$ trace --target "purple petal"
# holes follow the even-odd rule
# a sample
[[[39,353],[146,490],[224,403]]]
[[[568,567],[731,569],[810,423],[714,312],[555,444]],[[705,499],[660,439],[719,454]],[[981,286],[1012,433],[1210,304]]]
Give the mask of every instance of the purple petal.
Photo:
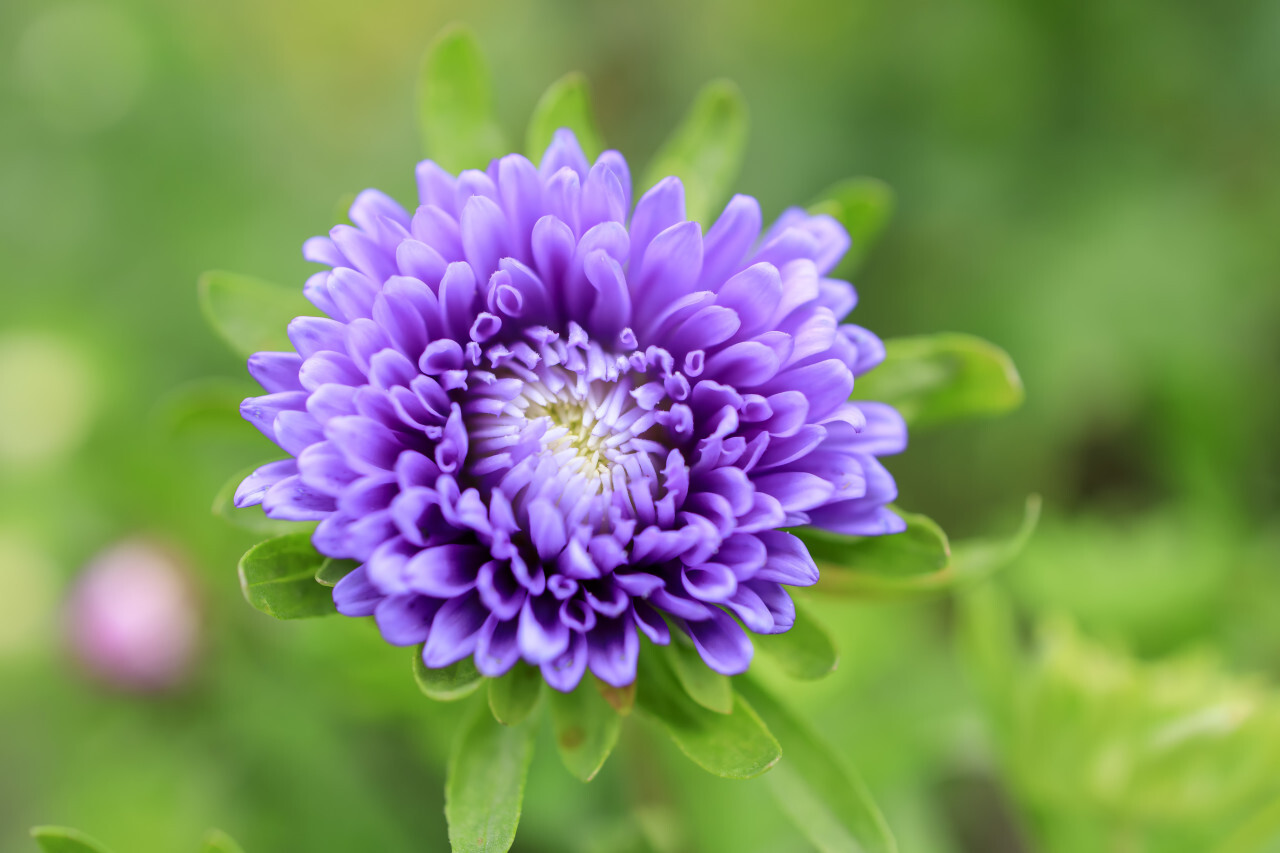
[[[478,570],[487,556],[485,549],[479,546],[460,544],[447,544],[424,549],[409,560],[403,571],[404,582],[412,589],[420,593],[440,598],[452,598],[472,589],[476,586]]]
[[[364,567],[363,565],[345,576],[333,588],[333,597],[337,611],[345,616],[360,617],[372,615],[383,598],[382,594],[368,581]]]
[[[588,659],[587,642],[582,634],[574,632],[571,636],[567,649],[553,660],[541,663],[541,671],[547,684],[558,691],[567,693],[576,688],[585,673]]]
[[[718,609],[713,609],[709,619],[686,622],[686,629],[700,655],[711,669],[725,675],[737,675],[747,670],[753,657],[754,648],[747,634],[729,615]]]
[[[475,664],[480,673],[486,677],[495,678],[504,674],[519,660],[519,649],[517,641],[518,622],[514,619],[502,621],[495,615],[490,615],[479,633],[475,653]]]
[[[437,613],[433,621],[422,653],[424,664],[430,668],[445,667],[473,654],[476,648],[480,631],[489,615],[480,601],[478,594],[473,591],[464,597],[454,598],[446,602]]]
[[[297,462],[293,459],[286,459],[265,464],[257,469],[244,480],[237,489],[234,496],[234,507],[241,508],[260,504],[268,490],[278,482],[297,473]]]
[[[390,596],[379,603],[374,612],[375,620],[384,639],[389,643],[400,646],[415,645],[426,641],[433,620],[444,602],[439,599],[433,599],[410,593]]]
[[[629,614],[614,619],[601,619],[594,630],[587,634],[588,662],[592,673],[606,683],[615,687],[624,687],[635,681],[639,644],[638,635]]]

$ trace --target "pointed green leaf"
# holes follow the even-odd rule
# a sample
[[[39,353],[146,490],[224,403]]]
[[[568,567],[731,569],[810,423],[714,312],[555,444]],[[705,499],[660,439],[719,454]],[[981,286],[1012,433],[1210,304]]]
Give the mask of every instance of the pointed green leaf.
[[[317,314],[316,309],[303,297],[301,289],[285,288],[256,278],[223,271],[210,271],[199,277],[198,288],[200,306],[207,322],[237,354],[246,357],[260,351],[289,351],[293,348],[287,336],[287,327],[292,318]]]
[[[851,245],[841,262],[837,272],[849,275],[860,266],[889,221],[894,208],[894,195],[892,189],[882,181],[865,177],[844,180],[827,189],[809,209],[811,214],[829,214],[845,227],[851,237]]]
[[[447,773],[445,809],[451,846],[454,853],[502,853],[512,846],[520,816],[527,774],[533,753],[533,728],[527,723],[515,726],[503,726],[496,722],[486,708],[477,708],[478,712],[456,738]]]
[[[213,515],[239,528],[261,534],[277,536],[292,532],[308,531],[314,527],[314,523],[282,521],[268,518],[263,512],[261,506],[238,508],[234,505],[234,494],[244,479],[266,462],[241,470],[227,480],[214,497],[211,509]]]
[[[788,710],[751,679],[743,679],[739,688],[769,727],[785,745],[785,754],[778,766],[765,777],[765,782],[783,810],[810,841],[823,853],[896,853],[896,843],[882,815],[861,779],[841,762],[836,753]]]
[[[924,516],[897,510],[908,525],[903,533],[872,537],[845,536],[811,528],[792,531],[803,540],[822,572],[818,588],[827,592],[861,595],[891,595],[936,591],[951,575],[950,546],[946,536],[936,523]]]
[[[316,572],[314,578],[320,584],[327,587],[333,587],[347,575],[360,566],[359,562],[351,560],[343,560],[330,558],[325,560]]]
[[[601,769],[617,742],[621,727],[621,717],[585,678],[571,694],[549,689],[549,702],[557,746],[564,765],[573,775],[585,782],[591,781]]]
[[[1039,520],[1042,502],[1039,495],[1030,495],[1026,501],[1023,518],[1019,528],[1012,536],[976,538],[952,542],[952,585],[972,583],[987,577],[1009,564],[1019,556],[1030,540]]]
[[[471,168],[483,168],[494,158],[502,156],[508,150],[495,116],[490,75],[474,35],[464,27],[454,26],[443,31],[432,44],[425,58],[419,92],[420,124],[428,156],[448,171],[455,172]]]
[[[930,594],[949,591],[972,584],[989,576],[1016,558],[1029,540],[1038,522],[1041,503],[1038,494],[1027,498],[1023,519],[1018,531],[1009,537],[985,537],[951,543],[935,522],[923,516],[898,511],[909,525],[904,533],[879,537],[849,537],[808,529],[795,532],[805,541],[815,560],[824,571],[820,588],[827,592],[879,596]]]
[[[693,646],[675,639],[666,649],[668,660],[677,679],[689,697],[703,707],[720,714],[732,713],[733,707],[733,689],[729,678],[709,668]]]
[[[513,668],[500,678],[490,680],[488,688],[488,704],[496,720],[504,725],[516,725],[523,721],[535,707],[539,697],[543,680],[540,672],[537,668],[519,660]]]
[[[302,532],[267,540],[251,548],[239,561],[239,575],[242,591],[247,601],[258,610],[280,619],[290,619],[329,615],[336,612],[332,598],[332,590],[317,583],[314,577],[326,558],[316,551],[310,540],[310,533]]]
[[[748,131],[747,108],[740,92],[732,82],[722,80],[710,83],[701,91],[681,124],[655,156],[641,185],[647,189],[670,174],[679,177],[684,184],[687,218],[708,225],[716,207],[725,200],[742,165]]]
[[[713,774],[728,778],[746,779],[760,775],[773,766],[782,754],[778,743],[748,703],[740,696],[735,695],[733,711],[729,714],[717,714],[695,703],[683,690],[667,662],[667,656],[652,648],[642,646],[637,681],[637,707],[663,725],[677,745],[690,759]]]
[[[423,645],[415,646],[412,663],[414,678],[421,691],[430,698],[439,701],[454,701],[464,698],[474,692],[482,684],[483,678],[476,668],[471,657],[465,658],[449,666],[441,668],[428,668],[423,661],[422,655]]]
[[[155,419],[164,434],[179,437],[206,434],[238,435],[250,437],[258,435],[241,417],[239,411],[241,403],[246,397],[261,393],[260,389],[246,382],[221,378],[208,378],[187,383],[166,394],[155,409]]]
[[[30,834],[44,853],[108,853],[107,847],[89,836],[75,829],[53,826],[33,827]]]
[[[770,635],[759,635],[754,638],[756,648],[775,660],[785,673],[794,678],[805,680],[821,679],[836,669],[838,661],[838,653],[828,632],[815,618],[809,608],[796,601],[796,622],[787,632]]]
[[[206,835],[203,841],[203,848],[202,853],[244,853],[241,847],[229,836],[223,831],[216,829],[212,829]]]
[[[620,716],[629,716],[635,704],[636,686],[634,681],[630,684],[622,688],[614,687],[593,676],[593,680],[598,691],[601,695]]]
[[[980,338],[956,332],[887,340],[885,361],[856,382],[853,397],[859,400],[876,400],[893,404],[912,427],[919,427],[971,417],[1003,414],[1018,407],[1024,399],[1024,390],[1017,371],[1006,351]]]
[[[553,83],[541,97],[532,114],[526,136],[526,155],[537,164],[551,142],[556,129],[567,128],[572,130],[589,161],[594,161],[604,147],[594,118],[586,79],[580,72],[571,72]]]

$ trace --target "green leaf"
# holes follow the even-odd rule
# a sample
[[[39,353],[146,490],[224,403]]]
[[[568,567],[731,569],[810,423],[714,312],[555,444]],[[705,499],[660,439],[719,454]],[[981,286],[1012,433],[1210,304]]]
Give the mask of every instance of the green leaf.
[[[952,543],[952,578],[951,585],[968,584],[984,579],[1009,564],[1021,554],[1033,535],[1039,520],[1042,502],[1039,495],[1032,495],[1027,498],[1022,521],[1018,530],[1011,537],[989,537],[961,540]]]
[[[528,768],[533,754],[533,730],[530,725],[504,726],[497,723],[487,709],[477,708],[478,712],[456,739],[447,770],[445,810],[453,853],[500,853],[509,849],[513,843],[520,816]]]
[[[785,757],[764,779],[782,809],[811,842],[823,853],[896,853],[897,845],[882,815],[861,779],[841,762],[833,749],[822,741],[801,721],[750,678],[741,680],[740,689],[770,728],[785,745]]]
[[[244,853],[241,847],[229,836],[223,831],[216,829],[212,829],[204,836],[202,853]]]
[[[234,504],[234,495],[242,481],[265,462],[241,470],[225,482],[214,497],[211,509],[213,515],[239,528],[257,533],[269,535],[281,535],[291,532],[309,531],[314,528],[314,523],[282,521],[268,518],[263,512],[260,506],[237,508]]]
[[[834,671],[838,663],[838,653],[828,632],[814,617],[808,607],[796,601],[796,620],[792,628],[782,634],[758,635],[754,639],[757,649],[774,659],[785,673],[796,679],[813,680],[822,678]]]
[[[1041,500],[1037,494],[1027,498],[1023,520],[1017,532],[1009,537],[983,537],[952,543],[933,521],[924,516],[898,511],[908,524],[906,532],[882,537],[850,537],[809,529],[795,531],[824,572],[819,588],[827,592],[869,596],[884,596],[930,594],[955,590],[986,578],[1016,558],[1030,539],[1039,519]]]
[[[260,351],[293,351],[286,332],[289,322],[297,316],[316,315],[316,309],[303,297],[301,289],[284,288],[256,278],[223,271],[210,271],[199,277],[198,286],[200,306],[207,322],[237,354],[246,357]]]
[[[482,684],[483,678],[476,668],[472,658],[468,657],[446,667],[440,668],[429,668],[425,666],[422,656],[423,646],[415,647],[413,658],[413,674],[419,688],[427,696],[438,701],[454,701],[464,698],[474,692]]]
[[[330,589],[317,583],[315,577],[326,558],[315,550],[307,531],[266,540],[250,549],[239,561],[239,575],[242,591],[247,601],[258,610],[280,619],[290,619],[329,615],[336,612]]]
[[[693,646],[675,639],[667,648],[667,658],[678,681],[690,698],[703,707],[720,714],[732,713],[733,707],[733,689],[729,678],[709,668]]]
[[[701,91],[681,124],[656,154],[641,185],[647,189],[665,177],[672,175],[679,177],[684,184],[687,218],[709,226],[708,218],[727,195],[741,167],[748,134],[747,108],[740,92],[732,82],[722,80],[710,83]]]
[[[845,536],[811,528],[792,531],[803,540],[822,572],[818,588],[826,592],[860,595],[888,595],[932,592],[945,586],[951,576],[951,552],[947,537],[938,525],[926,516],[898,511],[908,525],[903,533],[872,537]]]
[[[44,853],[108,853],[107,847],[89,836],[75,829],[53,826],[42,826],[31,829],[30,834]]]
[[[615,746],[619,736],[622,718],[585,678],[575,690],[568,694],[555,690],[548,691],[553,727],[560,756],[566,768],[583,782],[590,782],[600,770]]]
[[[630,684],[622,688],[614,687],[593,676],[593,680],[598,691],[601,695],[620,716],[629,716],[635,704],[636,685],[634,681]]]
[[[159,427],[167,435],[181,437],[192,435],[227,434],[249,437],[258,435],[239,414],[240,403],[247,397],[262,392],[247,382],[222,378],[207,378],[184,384],[165,395],[156,408],[154,416]]]
[[[713,774],[727,778],[747,779],[757,776],[773,767],[782,754],[778,743],[751,707],[741,696],[735,695],[733,711],[728,714],[717,714],[695,703],[683,690],[667,662],[667,656],[647,647],[642,647],[639,662],[637,684],[637,707],[663,725],[677,745],[690,759]]]
[[[359,562],[351,560],[342,560],[330,558],[324,561],[314,575],[316,582],[327,587],[333,587],[347,575],[360,566]]]
[[[443,30],[428,50],[423,67],[418,98],[421,129],[428,155],[447,171],[456,172],[471,168],[483,168],[493,159],[506,153],[507,147],[495,116],[490,75],[474,35],[465,28],[456,25]]]
[[[564,76],[551,85],[541,97],[532,114],[526,134],[526,154],[532,160],[537,163],[551,142],[556,129],[567,128],[572,130],[589,161],[594,161],[603,148],[603,143],[594,118],[586,79],[580,72],[573,72]]]
[[[488,704],[496,720],[504,725],[516,725],[523,721],[535,707],[540,695],[543,680],[539,669],[519,660],[513,668],[500,678],[490,680],[488,688]]]
[[[838,272],[849,275],[860,266],[888,223],[894,209],[894,194],[891,188],[883,182],[872,178],[852,178],[840,182],[826,190],[809,209],[811,214],[829,214],[845,227],[851,237],[851,246],[839,265]]]
[[[894,405],[912,427],[920,427],[971,417],[1003,414],[1018,407],[1024,399],[1024,390],[1017,370],[1006,352],[983,339],[959,333],[945,333],[933,335],[886,340],[886,360],[857,381],[852,398],[860,400],[878,400]]]

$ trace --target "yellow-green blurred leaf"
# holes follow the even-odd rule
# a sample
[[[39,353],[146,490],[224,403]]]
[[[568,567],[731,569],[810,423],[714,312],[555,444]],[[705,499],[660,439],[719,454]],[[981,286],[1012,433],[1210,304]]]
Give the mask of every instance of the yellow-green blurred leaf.
[[[297,316],[315,316],[318,312],[304,297],[300,288],[286,288],[252,277],[224,271],[210,271],[202,275],[198,282],[198,292],[201,309],[208,323],[237,354],[246,357],[260,351],[293,351],[287,335],[288,323]]]
[[[414,678],[420,690],[429,697],[438,701],[456,701],[470,695],[480,686],[484,679],[475,667],[473,659],[468,657],[446,667],[438,668],[427,668],[422,659],[422,646],[416,646],[414,650],[412,664]]]
[[[886,340],[886,360],[855,382],[853,398],[859,400],[877,400],[894,405],[913,428],[978,416],[993,416],[1012,411],[1023,402],[1024,392],[1020,377],[1011,359],[1004,350],[978,337],[955,332]]]
[[[791,677],[803,680],[814,680],[822,678],[834,671],[838,662],[838,653],[828,632],[816,619],[810,609],[797,600],[795,624],[787,631],[779,634],[757,635],[753,638],[756,648],[776,661],[782,670]]]
[[[504,137],[495,117],[490,75],[474,35],[465,28],[455,25],[444,30],[431,45],[425,58],[419,93],[419,112],[421,129],[428,156],[448,171],[454,172],[474,168],[483,168],[493,159],[507,153]]]
[[[888,185],[874,178],[860,177],[841,181],[823,192],[809,209],[812,214],[827,214],[839,221],[850,235],[851,245],[836,271],[841,274],[851,274],[861,265],[888,223],[894,209],[894,193]]]
[[[727,714],[733,711],[733,689],[729,678],[711,669],[692,645],[674,639],[665,650],[667,658],[678,681],[690,698],[703,707],[720,714]]]
[[[740,92],[732,82],[720,80],[710,83],[700,92],[688,113],[651,162],[641,186],[647,190],[664,177],[675,175],[684,185],[687,218],[708,225],[717,205],[726,198],[741,167],[746,145],[748,129],[747,108]]]
[[[718,714],[695,703],[678,683],[666,659],[657,649],[641,647],[637,680],[637,707],[663,725],[677,745],[690,759],[713,774],[727,778],[745,779],[757,776],[773,767],[782,754],[778,743],[749,704],[740,696],[735,695],[733,710],[728,714]]]
[[[489,680],[487,697],[489,706],[495,718],[504,725],[516,725],[523,721],[535,707],[539,697],[543,681],[540,670],[522,661],[517,661],[513,668],[501,677]]]
[[[589,161],[594,161],[604,147],[592,110],[587,80],[580,72],[572,72],[559,79],[548,88],[535,107],[528,126],[525,150],[531,161],[538,162],[550,143],[556,130],[566,128],[574,132],[579,144]]]
[[[533,753],[533,728],[527,723],[514,726],[501,726],[486,708],[478,708],[470,723],[457,735],[447,771],[445,807],[450,842],[454,853],[505,853],[513,843],[521,812],[528,769]]]
[[[583,782],[590,782],[600,770],[615,746],[620,732],[622,718],[584,677],[575,690],[567,694],[556,690],[549,690],[549,702],[557,747],[565,767]]]
[[[244,853],[243,849],[229,836],[221,830],[213,829],[208,832],[203,841],[202,853]]]
[[[739,689],[784,746],[783,759],[764,779],[782,809],[821,853],[896,853],[897,845],[880,811],[860,777],[844,765],[835,750],[823,742],[801,721],[752,679],[742,679]]]
[[[31,829],[31,835],[43,853],[108,853],[108,848],[89,836],[75,829],[53,826],[44,826]]]

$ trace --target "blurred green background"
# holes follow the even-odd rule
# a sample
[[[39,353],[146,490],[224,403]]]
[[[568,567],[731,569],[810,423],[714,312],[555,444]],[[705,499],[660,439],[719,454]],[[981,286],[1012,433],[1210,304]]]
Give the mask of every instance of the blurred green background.
[[[222,826],[250,851],[444,851],[441,768],[460,710],[425,701],[410,679],[408,657],[353,619],[276,624],[242,602],[234,562],[255,537],[209,514],[212,497],[231,472],[272,457],[270,446],[219,401],[252,391],[242,366],[202,324],[193,286],[201,270],[224,267],[299,286],[308,272],[298,247],[336,221],[336,200],[371,185],[408,200],[419,155],[412,95],[423,48],[444,23],[462,19],[480,35],[514,146],[539,92],[567,70],[587,72],[607,142],[643,163],[708,78],[736,79],[752,108],[752,137],[739,187],[774,214],[850,174],[879,176],[898,191],[896,219],[856,281],[862,299],[853,319],[887,336],[959,329],[990,338],[1013,354],[1029,392],[1017,415],[919,435],[893,464],[906,506],[931,515],[957,536],[1011,530],[1025,494],[1045,494],[1046,516],[1026,555],[980,596],[909,603],[821,602],[843,651],[839,672],[820,684],[786,685],[786,696],[867,778],[907,853],[1271,850],[1280,818],[1280,442],[1280,4],[1080,0],[870,3],[829,0],[640,3],[233,0],[217,3],[6,0],[0,14],[0,660],[0,851],[27,851],[30,824],[75,824],[124,852],[194,850],[206,827]],[[516,851],[807,851],[759,784],[715,780],[688,764],[653,727],[630,721],[618,752],[589,787],[567,775],[545,742],[535,763]],[[198,595],[202,644],[185,683],[163,694],[133,694],[88,676],[68,655],[63,604],[76,574],[101,550],[123,540],[152,542],[188,571]],[[1001,664],[980,651],[1004,619],[1023,652]]]

